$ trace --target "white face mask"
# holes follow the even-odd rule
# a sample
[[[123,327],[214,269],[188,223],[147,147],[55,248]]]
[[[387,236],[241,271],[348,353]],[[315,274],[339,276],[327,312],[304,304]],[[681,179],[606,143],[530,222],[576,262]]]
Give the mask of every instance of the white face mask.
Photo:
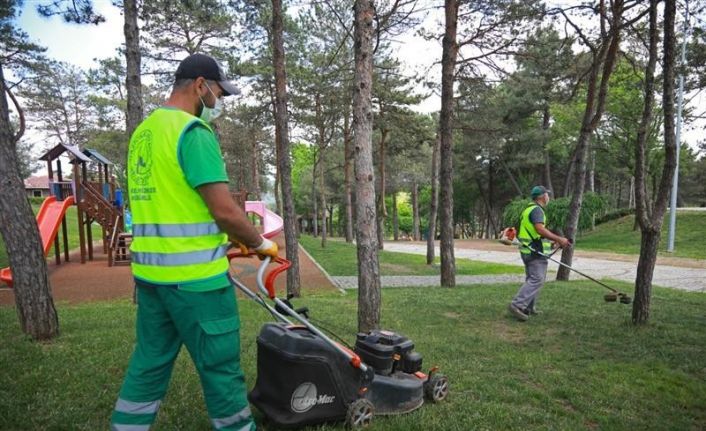
[[[209,91],[213,95],[215,100],[215,104],[213,108],[208,107],[205,103],[201,97],[200,98],[203,106],[202,111],[200,117],[204,122],[210,122],[218,118],[222,114],[223,110],[223,99],[217,98],[208,85],[206,86]]]

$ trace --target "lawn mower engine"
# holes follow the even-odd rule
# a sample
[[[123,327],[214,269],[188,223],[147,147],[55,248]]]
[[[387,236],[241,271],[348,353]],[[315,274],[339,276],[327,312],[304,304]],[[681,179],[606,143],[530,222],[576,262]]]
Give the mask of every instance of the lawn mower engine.
[[[362,361],[373,368],[375,372],[373,380],[365,394],[365,398],[371,401],[375,408],[375,414],[384,415],[407,413],[421,406],[425,397],[432,402],[442,401],[448,393],[448,383],[447,378],[432,371],[428,375],[421,372],[422,364],[422,355],[414,351],[414,343],[404,336],[390,331],[376,330],[367,333],[358,333],[356,341],[354,351],[361,357]]]

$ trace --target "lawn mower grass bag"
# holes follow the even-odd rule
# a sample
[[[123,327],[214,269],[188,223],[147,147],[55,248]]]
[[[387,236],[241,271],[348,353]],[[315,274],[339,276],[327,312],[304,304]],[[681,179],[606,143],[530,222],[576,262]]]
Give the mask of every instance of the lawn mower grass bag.
[[[365,373],[342,360],[341,355],[322,339],[304,327],[289,325],[285,323],[266,323],[257,338],[258,352],[256,387],[249,394],[249,400],[275,424],[282,427],[297,427],[329,421],[339,420],[346,417],[348,406],[362,395],[372,380],[372,371]]]

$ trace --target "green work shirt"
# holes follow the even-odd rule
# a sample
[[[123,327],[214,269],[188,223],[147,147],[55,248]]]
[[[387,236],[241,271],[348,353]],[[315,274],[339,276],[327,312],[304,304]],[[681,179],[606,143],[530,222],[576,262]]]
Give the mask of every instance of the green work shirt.
[[[178,157],[179,163],[186,176],[187,183],[195,189],[204,184],[220,182],[228,182],[225,166],[219,144],[212,133],[200,124],[196,123],[185,133],[178,148]]]

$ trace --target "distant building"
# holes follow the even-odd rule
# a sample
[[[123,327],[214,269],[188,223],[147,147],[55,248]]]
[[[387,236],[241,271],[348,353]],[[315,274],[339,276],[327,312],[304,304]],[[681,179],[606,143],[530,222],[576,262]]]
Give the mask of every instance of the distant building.
[[[27,197],[46,197],[50,195],[49,183],[48,176],[33,176],[24,180],[24,184]]]

